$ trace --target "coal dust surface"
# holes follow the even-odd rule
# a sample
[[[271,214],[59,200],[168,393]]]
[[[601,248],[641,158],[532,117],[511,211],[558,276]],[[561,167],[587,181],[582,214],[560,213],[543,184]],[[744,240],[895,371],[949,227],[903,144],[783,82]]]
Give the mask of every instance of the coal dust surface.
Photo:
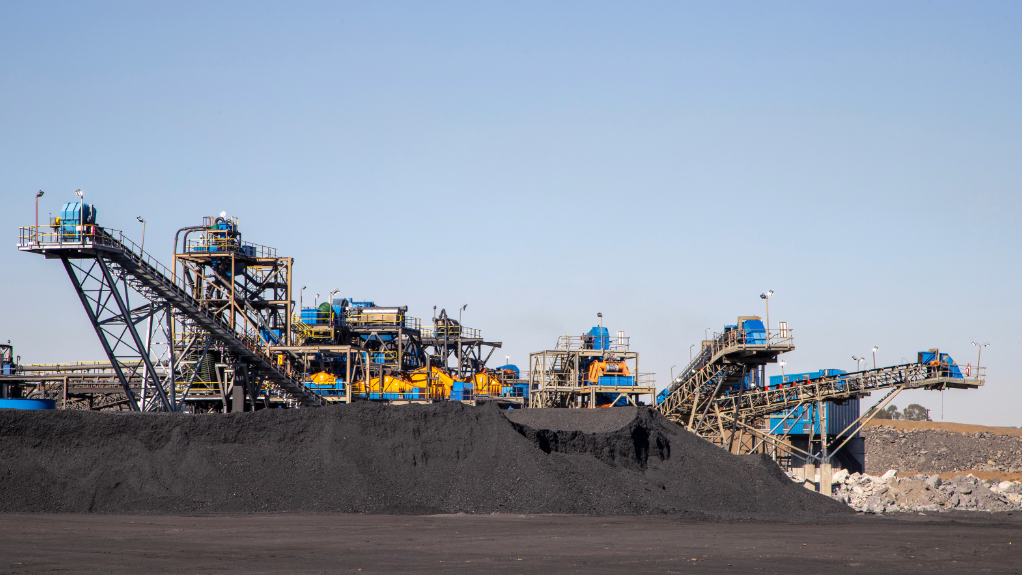
[[[492,406],[472,407],[457,403],[398,406],[356,403],[333,407],[218,415],[156,414],[0,410],[0,512],[89,512],[155,514],[287,512],[333,512],[379,514],[491,513],[619,515],[667,514],[698,518],[765,518],[807,520],[823,516],[851,513],[848,507],[794,484],[767,458],[731,455],[685,431],[648,408],[501,411]]]

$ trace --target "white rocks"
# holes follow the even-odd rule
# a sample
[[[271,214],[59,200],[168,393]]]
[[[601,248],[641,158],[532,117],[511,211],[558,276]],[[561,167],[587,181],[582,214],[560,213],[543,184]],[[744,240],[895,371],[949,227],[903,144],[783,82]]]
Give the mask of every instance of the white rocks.
[[[833,474],[833,497],[859,511],[870,513],[911,512],[932,512],[956,509],[987,511],[1012,511],[1022,510],[1022,482],[1009,481],[991,482],[981,481],[972,475],[958,476],[950,480],[943,480],[937,475],[920,475],[902,478],[897,477],[897,471],[892,469],[880,477],[855,473],[848,474],[846,470],[839,470]],[[798,482],[802,478],[792,477]]]

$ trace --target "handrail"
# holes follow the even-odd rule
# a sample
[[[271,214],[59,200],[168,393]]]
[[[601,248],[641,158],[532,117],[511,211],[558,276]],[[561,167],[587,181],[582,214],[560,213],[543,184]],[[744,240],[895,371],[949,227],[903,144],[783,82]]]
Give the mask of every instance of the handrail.
[[[193,308],[191,318],[203,324],[206,329],[219,331],[218,338],[235,347],[237,351],[246,351],[259,361],[274,379],[290,393],[312,405],[321,405],[320,399],[303,385],[295,377],[273,364],[269,350],[259,343],[259,337],[253,338],[237,332],[222,318],[212,315],[191,296],[184,277],[177,277],[166,267],[118,230],[109,230],[92,224],[84,225],[74,225],[60,224],[59,231],[39,233],[39,226],[19,227],[19,249],[27,251],[54,249],[101,249],[121,255],[129,263],[136,266],[143,275],[133,274],[136,280],[142,281],[142,277],[155,284],[159,284],[181,302]],[[159,294],[165,299],[168,294]],[[149,290],[153,286],[145,285]]]
[[[599,336],[589,336],[589,334],[581,336],[573,336],[567,335],[559,336],[555,349],[560,350],[628,351],[630,344],[630,336],[619,336],[615,335]],[[599,339],[605,339],[606,347],[596,347]]]

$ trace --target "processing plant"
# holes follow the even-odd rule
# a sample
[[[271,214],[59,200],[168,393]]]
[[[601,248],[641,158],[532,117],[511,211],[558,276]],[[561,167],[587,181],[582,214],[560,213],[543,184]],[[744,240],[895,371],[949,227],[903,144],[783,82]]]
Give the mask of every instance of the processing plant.
[[[244,241],[237,219],[223,214],[203,218],[202,224],[178,229],[171,267],[167,268],[120,232],[97,225],[95,207],[83,202],[68,202],[48,225],[20,228],[19,250],[61,261],[108,357],[108,363],[33,366],[3,377],[7,387],[61,400],[61,407],[120,408],[142,411],[237,411],[268,407],[315,406],[363,399],[396,402],[451,400],[522,405],[527,397],[513,365],[489,370],[485,364],[502,343],[485,340],[479,330],[464,327],[442,309],[424,329],[419,319],[408,315],[406,306],[378,306],[373,301],[338,298],[294,312],[293,258],[280,256],[274,248]]]
[[[982,369],[962,371],[950,356],[934,348],[918,354],[916,362],[849,373],[832,369],[766,378],[765,367],[795,349],[792,330],[782,321],[774,329],[759,316],[742,316],[700,344],[700,351],[659,395],[652,374],[640,373],[639,356],[622,330],[613,335],[602,324],[579,336],[561,335],[554,348],[531,353],[526,373],[511,364],[490,368],[487,363],[502,343],[489,340],[442,309],[424,324],[403,305],[379,305],[370,299],[338,297],[339,289],[305,307],[303,289],[295,290],[292,275],[294,261],[273,248],[245,241],[237,219],[223,212],[177,231],[171,265],[167,268],[122,233],[98,225],[96,207],[84,202],[68,202],[47,225],[21,227],[18,248],[61,262],[108,358],[103,362],[22,366],[9,345],[1,347],[0,400],[40,399],[67,409],[127,409],[139,411],[239,411],[277,407],[310,407],[357,401],[404,403],[444,401],[491,402],[503,407],[592,408],[651,405],[667,418],[732,453],[766,453],[789,468],[862,468],[860,429],[904,389],[974,389],[984,384]],[[860,415],[859,401],[874,391],[886,391],[880,401]]]

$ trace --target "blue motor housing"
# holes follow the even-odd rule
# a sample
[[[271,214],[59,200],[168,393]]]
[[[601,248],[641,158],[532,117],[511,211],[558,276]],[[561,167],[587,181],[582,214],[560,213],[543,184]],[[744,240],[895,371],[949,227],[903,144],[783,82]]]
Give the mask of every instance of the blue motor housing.
[[[586,334],[585,341],[585,347],[588,349],[596,349],[605,350],[609,349],[610,341],[608,328],[603,327],[594,327]]]
[[[60,214],[60,232],[63,240],[79,241],[79,226],[86,225],[94,225],[96,222],[96,209],[90,204],[79,202],[67,202],[62,206]]]
[[[762,321],[749,319],[742,322],[742,329],[745,330],[745,345],[765,345],[767,342],[767,337],[766,330]]]
[[[505,364],[494,369],[500,371],[507,371],[513,373],[514,379],[520,379],[520,371],[517,365],[511,364]]]
[[[963,378],[964,377],[959,367],[949,354],[939,352],[939,350],[930,350],[918,352],[918,363],[931,365],[938,364],[944,366],[947,372],[946,376],[954,378]]]

